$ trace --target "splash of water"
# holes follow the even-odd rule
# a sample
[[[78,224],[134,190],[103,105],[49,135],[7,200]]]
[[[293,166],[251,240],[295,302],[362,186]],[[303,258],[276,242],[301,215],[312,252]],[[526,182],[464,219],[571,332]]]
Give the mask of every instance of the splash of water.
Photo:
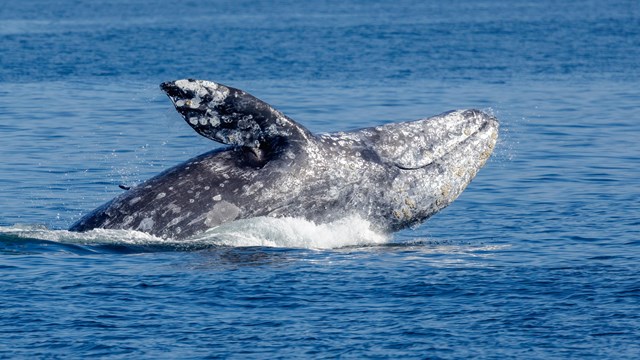
[[[217,245],[236,246],[259,246],[297,248],[327,249],[351,246],[374,245],[387,243],[392,236],[378,233],[372,230],[369,222],[356,216],[351,216],[326,224],[318,224],[299,218],[281,218],[259,217],[231,222],[212,229],[207,232],[199,238],[211,242]]]
[[[167,246],[179,249],[195,249],[216,246],[246,247],[253,246],[320,249],[330,249],[351,246],[376,245],[390,242],[391,236],[373,231],[369,222],[358,217],[351,216],[326,224],[318,224],[299,218],[278,218],[260,217],[240,220],[224,224],[195,237],[185,240],[163,239],[139,231],[125,230],[96,229],[81,233],[64,230],[52,230],[40,225],[16,225],[9,227],[0,227],[0,233],[19,237],[52,241],[69,244],[88,245]]]

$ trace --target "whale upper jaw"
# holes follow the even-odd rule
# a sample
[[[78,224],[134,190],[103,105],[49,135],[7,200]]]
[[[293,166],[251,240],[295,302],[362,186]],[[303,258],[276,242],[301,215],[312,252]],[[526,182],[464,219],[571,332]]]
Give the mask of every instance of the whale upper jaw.
[[[423,168],[454,152],[460,145],[477,137],[484,138],[485,132],[497,134],[499,125],[496,118],[482,111],[473,109],[450,111],[433,117],[402,123],[395,123],[364,130],[360,132],[374,139],[372,146],[381,157],[401,169],[407,170]],[[476,145],[481,146],[482,142]]]

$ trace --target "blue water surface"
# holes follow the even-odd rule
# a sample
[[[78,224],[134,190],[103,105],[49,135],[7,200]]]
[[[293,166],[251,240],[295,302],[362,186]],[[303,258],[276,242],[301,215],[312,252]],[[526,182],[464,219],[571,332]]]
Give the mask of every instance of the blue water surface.
[[[0,14],[0,358],[423,358],[546,359],[553,358],[634,359],[640,357],[640,190],[640,4],[636,1],[444,1],[154,1],[22,0],[1,3]],[[171,166],[218,146],[190,130],[157,87],[160,82],[189,77],[213,80],[251,92],[315,132],[330,132],[416,119],[459,108],[478,108],[494,113],[501,121],[500,140],[493,156],[458,200],[418,228],[402,231],[385,240],[353,241],[363,233],[354,225],[347,231],[295,224],[274,225],[275,242],[247,246],[159,242],[136,233],[79,235],[63,231],[81,216],[121,192],[117,185],[134,185]]]

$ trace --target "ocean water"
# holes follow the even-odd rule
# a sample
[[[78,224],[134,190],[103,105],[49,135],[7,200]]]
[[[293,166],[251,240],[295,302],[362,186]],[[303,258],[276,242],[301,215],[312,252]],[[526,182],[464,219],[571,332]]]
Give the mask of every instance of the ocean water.
[[[0,14],[0,358],[328,358],[637,359],[640,354],[640,2],[468,1],[429,2],[419,1],[151,1],[25,0],[1,3]],[[366,221],[349,218],[330,224],[316,224],[300,219],[255,219],[218,228],[218,235],[184,242],[163,241],[142,233],[100,230],[79,234],[65,231],[79,217],[123,191],[117,185],[134,185],[175,164],[219,146],[191,131],[158,88],[160,82],[189,77],[212,80],[245,90],[266,101],[315,132],[330,132],[416,119],[459,108],[479,108],[493,113],[501,120],[501,134],[494,155],[458,200],[421,226],[389,235],[373,233]]]

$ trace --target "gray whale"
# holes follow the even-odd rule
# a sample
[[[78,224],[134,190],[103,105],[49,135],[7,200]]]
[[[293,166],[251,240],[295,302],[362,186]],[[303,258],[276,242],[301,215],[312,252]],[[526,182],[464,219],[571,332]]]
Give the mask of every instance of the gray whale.
[[[491,155],[498,136],[498,120],[479,110],[458,110],[415,121],[383,125],[354,131],[315,135],[266,103],[243,91],[209,81],[186,79],[161,84],[161,88],[169,97],[186,122],[200,135],[230,146],[200,155],[174,167],[130,189],[83,217],[71,227],[70,231],[85,231],[97,228],[139,230],[162,238],[183,239],[230,221],[262,216],[303,218],[318,223],[327,223],[352,215],[368,220],[375,231],[392,232],[421,223],[456,199]]]

